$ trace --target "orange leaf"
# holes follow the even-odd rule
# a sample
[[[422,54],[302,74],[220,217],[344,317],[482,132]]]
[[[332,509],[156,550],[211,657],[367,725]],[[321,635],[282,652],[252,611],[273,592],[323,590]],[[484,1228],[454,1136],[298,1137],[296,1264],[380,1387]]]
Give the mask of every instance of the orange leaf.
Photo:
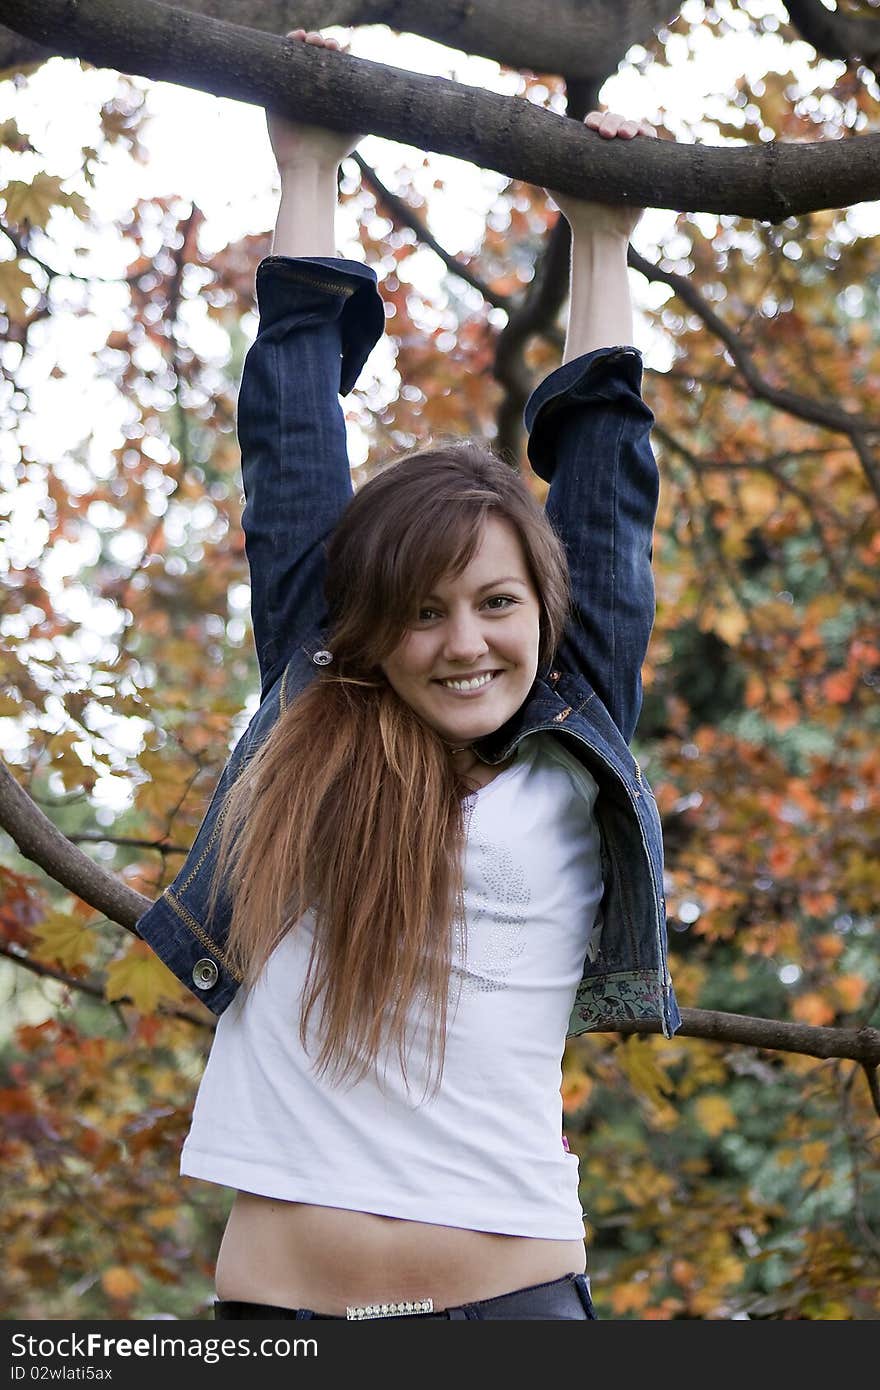
[[[851,673],[844,671],[838,671],[825,678],[822,684],[823,693],[828,700],[837,704],[843,704],[849,701],[853,693],[854,677]]]
[[[140,1288],[140,1278],[124,1267],[120,1266],[113,1266],[105,1271],[101,1277],[102,1286],[110,1298],[119,1301],[128,1301]]]
[[[795,1018],[815,1026],[829,1026],[834,1018],[834,1010],[820,994],[814,992],[805,994],[796,999],[792,1007],[792,1012]]]

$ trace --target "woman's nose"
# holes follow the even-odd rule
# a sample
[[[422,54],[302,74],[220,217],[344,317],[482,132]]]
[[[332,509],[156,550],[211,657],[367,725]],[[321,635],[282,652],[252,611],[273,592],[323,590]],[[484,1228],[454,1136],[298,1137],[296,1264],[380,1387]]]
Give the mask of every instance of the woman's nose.
[[[450,620],[447,627],[445,646],[445,656],[448,661],[472,662],[480,658],[488,649],[481,623],[477,617],[464,617]]]

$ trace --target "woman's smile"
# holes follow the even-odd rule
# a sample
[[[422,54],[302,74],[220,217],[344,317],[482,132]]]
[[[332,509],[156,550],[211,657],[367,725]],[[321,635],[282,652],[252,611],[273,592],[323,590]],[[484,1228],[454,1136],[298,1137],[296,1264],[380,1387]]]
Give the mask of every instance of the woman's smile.
[[[445,691],[458,696],[478,696],[488,689],[502,673],[501,671],[487,671],[474,676],[439,678],[435,683],[441,686]]]

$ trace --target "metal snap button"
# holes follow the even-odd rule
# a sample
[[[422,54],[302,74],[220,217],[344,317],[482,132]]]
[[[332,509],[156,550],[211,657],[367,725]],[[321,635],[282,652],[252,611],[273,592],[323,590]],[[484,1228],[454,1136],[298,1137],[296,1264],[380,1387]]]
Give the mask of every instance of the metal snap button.
[[[198,989],[207,990],[213,987],[217,982],[219,975],[217,964],[209,958],[202,958],[195,965],[192,974],[193,981]]]
[[[319,666],[325,666],[331,664],[333,660],[333,656],[331,652],[322,649],[316,652],[312,658],[313,663]]]

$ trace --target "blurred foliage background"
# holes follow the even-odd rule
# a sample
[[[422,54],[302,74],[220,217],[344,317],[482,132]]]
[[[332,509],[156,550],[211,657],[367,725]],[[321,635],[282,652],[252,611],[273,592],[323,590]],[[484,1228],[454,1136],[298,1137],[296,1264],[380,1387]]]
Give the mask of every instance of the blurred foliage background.
[[[654,547],[658,609],[634,751],[651,779],[665,827],[672,968],[682,1005],[831,1026],[878,1025],[880,639],[877,624],[880,263],[875,230],[863,206],[769,224],[703,214],[644,218],[633,240],[647,273],[634,272],[663,491]],[[269,230],[220,245],[184,188],[140,200],[123,219],[107,219],[103,191],[120,161],[143,161],[151,84],[122,77],[98,100],[84,70],[81,100],[94,103],[94,136],[75,170],[54,168],[36,129],[12,115],[0,125],[0,299],[5,317],[0,390],[0,749],[15,777],[65,834],[141,893],[155,897],[179,866],[259,687],[249,625],[234,406],[243,355],[254,331],[253,279]],[[215,1254],[232,1193],[177,1177],[179,1154],[213,1022],[143,945],[32,866],[0,835],[0,1094],[2,1169],[0,1302],[6,1318],[210,1318]],[[880,1261],[879,1121],[859,1065],[680,1038],[592,1035],[569,1041],[562,1085],[568,1143],[580,1156],[593,1296],[600,1317],[639,1319],[875,1319]],[[448,168],[404,154],[391,184],[398,211],[346,160],[341,191],[354,253],[376,267],[388,312],[387,341],[346,403],[358,479],[394,452],[435,435],[474,434],[499,439],[526,464],[498,354],[506,328],[530,293],[558,213],[539,189],[485,175],[487,215],[472,248],[456,253],[472,284],[423,246],[419,229],[447,225],[462,194]],[[843,140],[880,127],[876,76],[858,61],[825,62],[799,41],[792,72],[762,64],[763,38],[788,34],[778,5],[692,5],[620,66],[644,87],[747,28],[755,38],[751,70],[694,120],[657,108],[661,133],[685,141]],[[95,428],[55,449],[49,426],[63,423],[65,390],[94,327]],[[517,360],[534,384],[559,361],[562,315],[556,311],[543,334],[516,342]],[[498,70],[498,86],[559,111],[566,101],[561,78]],[[4,88],[23,103],[38,71],[7,75]],[[99,427],[102,412],[118,422],[112,447]]]

